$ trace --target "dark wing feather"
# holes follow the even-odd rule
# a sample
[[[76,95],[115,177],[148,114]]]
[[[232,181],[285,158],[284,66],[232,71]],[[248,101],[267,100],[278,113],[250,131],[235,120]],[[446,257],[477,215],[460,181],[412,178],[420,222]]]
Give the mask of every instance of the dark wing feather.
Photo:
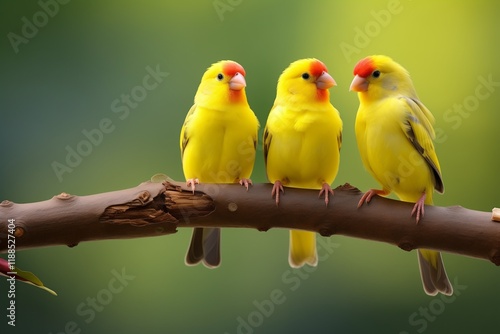
[[[434,137],[434,131],[432,127],[433,117],[429,110],[418,100],[405,97],[402,97],[405,101],[408,107],[403,129],[407,137],[417,151],[425,160],[433,175],[435,189],[440,193],[444,193],[444,184],[443,182],[439,163],[432,140]]]
[[[342,142],[342,131],[340,131],[338,136],[337,137],[339,151],[340,153]]]
[[[186,117],[181,130],[180,138],[180,142],[181,158],[183,157],[183,154],[186,147],[189,141],[189,135],[190,133],[188,129],[190,121],[191,121],[195,113],[196,109],[196,104],[190,108],[190,109]]]
[[[269,150],[270,145],[272,140],[272,136],[268,129],[267,125],[264,130],[263,140],[263,144],[264,154],[265,163],[267,166],[267,158]]]

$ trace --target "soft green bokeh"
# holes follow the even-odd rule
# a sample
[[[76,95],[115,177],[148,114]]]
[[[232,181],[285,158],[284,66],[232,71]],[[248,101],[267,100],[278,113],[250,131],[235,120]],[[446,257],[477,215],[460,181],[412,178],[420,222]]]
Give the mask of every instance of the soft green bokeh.
[[[459,205],[485,211],[498,205],[498,134],[500,94],[499,4],[492,1],[277,1],[210,0],[206,1],[72,1],[59,7],[58,11],[16,54],[8,38],[9,31],[20,35],[24,16],[31,22],[41,9],[39,2],[3,1],[0,5],[0,144],[2,161],[0,165],[0,198],[24,203],[45,200],[61,192],[83,195],[132,187],[160,172],[178,180],[183,179],[178,144],[179,130],[205,68],[219,59],[235,59],[246,68],[249,100],[263,127],[275,95],[276,79],[289,62],[304,57],[316,57],[324,61],[339,85],[331,90],[331,99],[345,121],[341,168],[334,185],[350,182],[361,189],[378,186],[361,165],[354,137],[354,121],[358,103],[356,95],[348,91],[354,65],[363,56],[378,53],[391,56],[410,71],[420,97],[435,116],[440,135],[436,147],[444,174],[446,193],[435,197],[436,205]],[[58,298],[22,283],[16,286],[17,319],[15,329],[6,325],[6,281],[0,278],[0,333],[60,333],[71,320],[85,333],[238,333],[238,316],[258,325],[252,333],[444,333],[497,332],[500,269],[488,262],[444,253],[447,269],[458,294],[448,299],[426,297],[421,287],[415,252],[407,253],[388,245],[342,237],[332,237],[334,254],[328,254],[315,271],[290,271],[287,261],[288,235],[286,231],[223,230],[223,264],[218,270],[184,266],[183,259],[191,232],[182,228],[176,235],[158,238],[84,243],[75,248],[55,247],[17,252],[18,267],[35,272],[44,283],[59,294]],[[114,127],[81,163],[59,181],[50,164],[65,161],[67,144],[74,149],[85,138],[81,131],[94,129],[107,117]],[[170,74],[121,120],[111,104],[141,84],[149,66]],[[113,270],[122,271],[136,277],[91,319],[77,313],[78,306],[88,298],[105,297]],[[279,296],[273,311],[259,318],[255,304],[274,294]],[[266,182],[261,148],[252,178],[256,182]],[[481,81],[490,77],[495,83],[482,99],[474,98]],[[231,7],[220,18],[213,3]],[[463,115],[454,112],[453,107],[466,104]]]

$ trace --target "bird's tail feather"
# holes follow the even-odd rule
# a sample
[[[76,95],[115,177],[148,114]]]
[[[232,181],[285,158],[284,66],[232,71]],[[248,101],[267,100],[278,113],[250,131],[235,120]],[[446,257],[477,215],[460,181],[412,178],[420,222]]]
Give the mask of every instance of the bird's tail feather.
[[[190,244],[186,256],[185,263],[190,266],[195,265],[202,261],[205,266],[209,268],[217,268],[220,264],[220,228],[194,228]]]
[[[318,261],[316,246],[316,233],[312,232],[299,231],[295,230],[290,230],[290,235],[289,263],[291,267],[296,268],[300,268],[306,263],[312,266],[316,266]]]
[[[439,292],[446,295],[453,295],[453,288],[448,278],[440,252],[423,249],[419,249],[417,252],[422,282],[425,292],[429,295],[434,296]]]

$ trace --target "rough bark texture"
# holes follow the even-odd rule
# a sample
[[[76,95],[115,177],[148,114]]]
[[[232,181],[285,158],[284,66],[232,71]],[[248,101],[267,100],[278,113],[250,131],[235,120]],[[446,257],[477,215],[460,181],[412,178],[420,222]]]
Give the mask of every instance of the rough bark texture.
[[[16,250],[45,246],[62,245],[74,246],[83,241],[124,238],[149,237],[175,233],[178,227],[212,227],[254,228],[263,231],[273,228],[302,229],[317,232],[326,237],[336,234],[390,243],[408,251],[417,248],[428,248],[490,260],[500,266],[500,224],[492,221],[492,213],[470,210],[458,206],[450,207],[426,206],[424,218],[417,225],[410,215],[413,204],[377,197],[358,209],[357,204],[362,194],[359,190],[347,184],[335,189],[335,193],[327,208],[323,199],[318,199],[318,191],[286,188],[278,207],[271,197],[271,184],[256,184],[247,191],[238,184],[200,184],[194,194],[181,183],[171,182],[165,184],[146,182],[134,188],[87,196],[73,196],[64,193],[42,202],[18,204],[7,201],[0,202],[0,252],[7,251],[8,219],[15,219]]]

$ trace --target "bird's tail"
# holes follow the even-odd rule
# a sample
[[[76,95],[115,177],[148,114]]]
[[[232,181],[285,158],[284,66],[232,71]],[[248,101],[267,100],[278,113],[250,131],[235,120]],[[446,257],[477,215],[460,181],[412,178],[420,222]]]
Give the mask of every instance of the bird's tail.
[[[422,282],[424,290],[427,294],[433,296],[439,293],[447,295],[453,295],[453,288],[448,278],[440,252],[426,249],[417,249],[418,259]],[[408,195],[402,194],[398,194],[398,196],[401,200],[416,203],[420,196],[415,198],[414,194]],[[425,204],[428,205],[433,205],[433,188],[431,188],[426,191]],[[424,218],[424,220],[418,224],[426,223]]]
[[[295,230],[290,230],[290,235],[289,263],[292,268],[298,268],[302,267],[306,263],[312,266],[316,266],[318,261],[316,246],[316,233],[312,232],[299,231]]]
[[[186,256],[185,263],[190,266],[195,265],[202,261],[207,268],[217,268],[220,264],[220,228],[194,228],[190,244]]]
[[[453,295],[453,288],[448,278],[440,252],[423,249],[418,249],[418,258],[423,288],[428,295],[434,296],[439,292],[446,295]]]

